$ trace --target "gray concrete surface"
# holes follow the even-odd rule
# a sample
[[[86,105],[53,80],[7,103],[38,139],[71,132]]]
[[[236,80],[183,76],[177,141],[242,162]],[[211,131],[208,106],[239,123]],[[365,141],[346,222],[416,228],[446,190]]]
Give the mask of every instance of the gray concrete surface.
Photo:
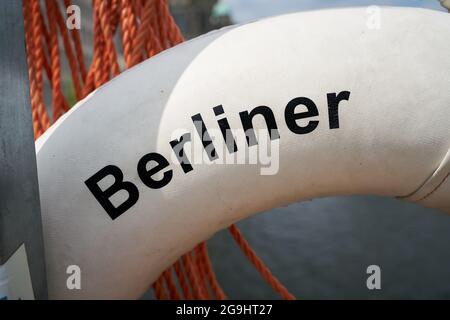
[[[31,112],[23,24],[21,1],[4,1],[0,6],[0,167],[0,265],[5,263],[14,252],[25,242],[35,298],[43,299],[47,297],[44,256],[40,212],[34,140],[31,118]]]

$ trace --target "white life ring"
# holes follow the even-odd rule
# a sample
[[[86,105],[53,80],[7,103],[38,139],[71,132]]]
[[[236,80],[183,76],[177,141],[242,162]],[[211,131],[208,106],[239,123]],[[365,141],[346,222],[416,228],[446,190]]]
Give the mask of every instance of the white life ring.
[[[449,14],[421,9],[381,7],[377,26],[371,25],[365,8],[305,12],[275,17],[210,33],[177,46],[121,74],[76,105],[36,142],[39,183],[50,298],[138,298],[165,268],[198,243],[231,224],[258,212],[296,201],[331,195],[374,194],[411,200],[450,213],[450,21]],[[217,158],[211,165],[201,142],[199,149],[205,163],[179,163],[171,144],[180,146],[180,137],[195,139],[198,134],[192,119],[201,119],[209,132],[226,126],[225,117],[236,136],[236,155],[260,148],[259,140],[246,141],[243,128],[251,126],[268,138],[268,128],[273,129],[271,144],[279,146],[279,162],[274,174],[260,174],[270,165],[224,164],[217,146]],[[68,290],[66,269],[71,265],[79,266],[81,271],[81,290]],[[187,142],[185,146],[198,144]]]

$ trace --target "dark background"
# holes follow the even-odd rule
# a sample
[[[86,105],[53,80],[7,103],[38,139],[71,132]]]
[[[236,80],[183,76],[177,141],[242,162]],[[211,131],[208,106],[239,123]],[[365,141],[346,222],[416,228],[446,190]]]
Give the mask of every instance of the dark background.
[[[440,212],[392,199],[370,196],[354,196],[352,197],[324,198],[272,210],[243,221],[237,224],[255,250],[287,288],[299,299],[450,299],[450,216]],[[230,297],[240,299],[279,298],[276,294],[262,279],[233,241],[227,231],[221,231],[208,242],[214,266],[221,284]],[[366,285],[368,265],[377,264],[381,269],[381,290],[368,290]]]

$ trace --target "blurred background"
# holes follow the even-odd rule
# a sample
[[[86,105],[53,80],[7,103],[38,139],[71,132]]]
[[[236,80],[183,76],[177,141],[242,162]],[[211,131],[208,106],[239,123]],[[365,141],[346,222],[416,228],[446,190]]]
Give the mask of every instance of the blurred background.
[[[253,217],[238,224],[248,241],[273,272],[294,295],[301,299],[413,299],[450,298],[450,217],[439,212],[395,200],[369,196],[356,196],[319,199],[272,210]],[[170,0],[171,13],[187,39],[233,23],[242,23],[268,16],[298,11],[351,6],[386,5],[420,7],[444,11],[438,0],[391,0],[377,1],[355,0]],[[277,294],[265,283],[237,246],[227,231],[221,231],[208,241],[209,251],[219,280],[229,298],[242,299],[257,299],[278,298]],[[374,264],[381,268],[381,290],[367,290],[367,266]],[[82,15],[82,37],[92,38],[92,22],[90,14]],[[80,6],[84,14],[90,10],[90,0],[73,1]],[[86,62],[91,60],[92,48],[85,47]],[[72,90],[71,83],[65,82],[66,91]],[[143,298],[152,298],[152,292],[148,292]]]

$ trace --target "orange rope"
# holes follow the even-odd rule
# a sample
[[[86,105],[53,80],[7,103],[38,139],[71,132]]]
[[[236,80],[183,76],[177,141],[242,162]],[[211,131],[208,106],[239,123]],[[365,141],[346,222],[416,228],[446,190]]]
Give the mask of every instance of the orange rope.
[[[35,139],[42,134],[43,130],[40,123],[39,117],[37,112],[37,108],[33,101],[33,97],[35,94],[36,88],[35,81],[36,83],[35,75],[34,60],[32,54],[27,54],[27,60],[29,77],[30,89],[30,93],[32,112],[32,120]],[[31,13],[31,2],[27,1],[23,3],[23,7],[24,23],[25,35],[26,47],[28,52],[34,52],[34,45],[33,40],[31,20],[32,20]]]
[[[174,282],[173,283],[171,268],[169,268],[163,272],[163,276],[168,288],[170,299],[175,300],[180,300],[180,296],[179,295],[178,290]]]
[[[83,51],[81,41],[80,34],[78,29],[75,28],[71,30],[70,31],[75,48],[76,55],[79,69],[81,73],[82,79],[84,81],[85,81],[87,74],[86,67],[84,61]],[[69,0],[64,0],[64,4],[67,9],[71,4],[71,1]]]
[[[98,10],[98,2],[93,2],[93,6],[94,34],[94,50],[92,66],[93,80],[93,87],[96,88],[102,85],[105,80],[103,75],[102,62],[107,66],[107,61],[102,61],[103,59],[104,43],[103,36],[99,21]]]
[[[193,298],[203,300],[207,298],[206,294],[198,276],[197,266],[196,266],[192,260],[191,254],[189,251],[187,254],[183,255],[181,259],[188,279],[190,283],[193,293]]]
[[[167,300],[167,295],[166,291],[164,287],[164,279],[165,278],[161,277],[154,282],[152,286],[154,290],[155,296],[158,300]]]
[[[206,276],[207,281],[213,292],[216,299],[223,300],[228,299],[220,286],[218,282],[215,274],[213,271],[212,265],[208,254],[206,242],[203,242],[197,246],[199,252],[200,260],[199,265],[202,265],[204,269],[204,276]]]
[[[44,53],[42,45],[42,25],[40,9],[38,0],[31,0],[32,29],[32,38],[34,50],[33,51],[34,54],[32,58],[33,69],[35,82],[33,90],[31,93],[31,102],[35,107],[40,123],[40,127],[45,131],[50,125],[50,121],[48,117],[44,101],[42,70],[44,63]]]
[[[111,20],[109,19],[111,16],[110,11],[108,7],[108,2],[103,0],[97,0],[97,4],[100,6],[98,11],[100,23],[103,33],[104,38],[106,43],[106,52],[105,56],[109,58],[109,63],[112,67],[112,72],[114,76],[118,75],[120,72],[119,65],[118,65],[114,42],[113,35],[111,28]]]
[[[68,110],[67,103],[63,94],[61,90],[61,68],[60,63],[58,42],[57,35],[57,27],[54,20],[49,21],[50,29],[50,42],[52,75],[51,79],[52,95],[53,119],[55,120],[59,118],[62,114]],[[55,10],[54,3],[50,0],[46,0],[46,7],[48,16],[53,16],[53,10]]]
[[[48,79],[52,79],[52,72],[49,60],[48,59],[49,54],[48,53],[49,48],[51,48],[50,39],[50,34],[45,24],[43,16],[41,11],[39,10],[41,29],[43,37],[43,42],[44,40],[46,45],[43,48],[44,53],[43,56],[43,61],[44,69],[46,73]]]
[[[182,290],[183,291],[184,299],[188,300],[192,299],[192,294],[190,288],[188,284],[183,270],[182,269],[182,265],[179,259],[174,265],[174,269]]]
[[[133,67],[132,60],[132,51],[133,47],[132,44],[132,40],[135,36],[136,28],[134,19],[134,15],[132,13],[132,6],[130,0],[121,0],[121,9],[120,20],[122,33],[122,37],[123,51],[126,64],[127,68]]]
[[[280,294],[283,299],[290,300],[295,300],[295,298],[272,274],[262,261],[256,254],[250,246],[236,226],[234,224],[228,228],[231,234],[236,242],[247,257],[252,263],[259,272],[264,279],[274,290]]]
[[[206,269],[205,271],[206,266],[203,259],[202,258],[202,248],[201,244],[200,244],[195,247],[193,251],[194,253],[194,258],[193,262],[194,262],[197,268],[197,272],[199,280],[199,285],[204,293],[206,298],[209,299],[211,298],[208,288],[208,282],[206,276]]]
[[[126,69],[184,40],[183,36],[170,13],[167,0],[92,0],[93,30],[93,55],[89,67],[86,67],[79,30],[68,30],[65,21],[68,17],[65,9],[72,4],[70,0],[64,0],[64,8],[60,7],[61,2],[54,0],[45,0],[45,10],[41,10],[41,0],[23,0],[23,12],[29,76],[33,128],[36,139],[69,108],[67,99],[62,90],[61,67],[64,59],[69,66],[71,79],[77,100],[79,100],[121,72],[117,53],[122,48]],[[191,251],[185,254],[171,267],[164,271],[152,285],[157,299],[226,299],[226,295],[220,286],[214,273],[205,241]],[[236,241],[267,282],[285,299],[293,299],[292,295],[285,289],[256,255],[236,227],[232,226],[230,231]],[[46,81],[42,76],[45,71],[51,91],[52,120],[48,116],[44,93]],[[115,43],[116,32],[120,32],[121,45]],[[63,48],[60,52],[60,40]],[[179,285],[177,286],[174,275]]]
[[[65,21],[59,9],[58,3],[54,0],[51,0],[54,2],[53,6],[58,9],[54,10],[53,9],[54,15],[53,17],[48,17],[48,19],[54,19],[57,24],[63,40],[64,50],[67,56],[67,59],[71,73],[77,100],[79,100],[83,97],[82,94],[82,86],[80,82],[79,75],[79,70],[77,66],[75,55],[72,48],[69,37]]]
[[[130,61],[131,65],[135,65],[143,60],[142,51],[146,39],[146,35],[148,32],[149,24],[151,16],[150,17],[149,11],[151,2],[147,2],[143,7],[139,7],[138,11],[140,14],[139,21],[140,19],[140,24],[138,28],[133,30],[132,44],[132,48],[130,56]]]

